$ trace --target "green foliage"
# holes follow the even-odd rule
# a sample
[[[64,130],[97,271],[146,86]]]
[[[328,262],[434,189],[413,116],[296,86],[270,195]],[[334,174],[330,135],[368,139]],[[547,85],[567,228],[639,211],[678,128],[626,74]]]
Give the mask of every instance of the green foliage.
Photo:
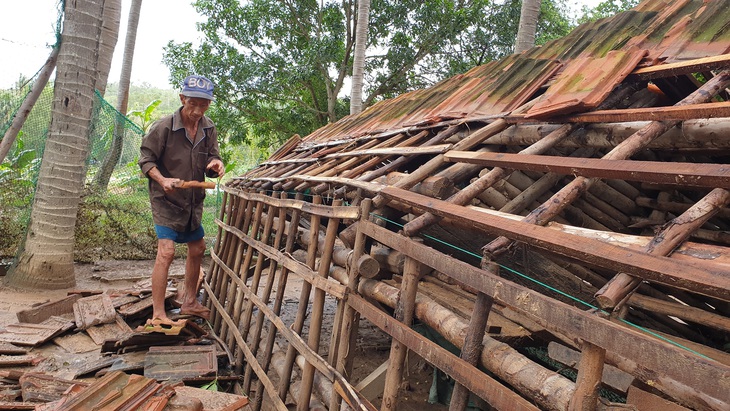
[[[127,116],[138,121],[143,131],[146,133],[149,127],[154,121],[155,117],[154,118],[155,111],[160,105],[163,101],[159,99],[156,99],[149,103],[144,109],[140,110],[132,110],[127,113]]]
[[[582,9],[582,16],[578,19],[578,23],[581,24],[588,22],[597,20],[602,18],[609,17],[632,8],[639,4],[641,0],[605,0],[592,9],[584,5]]]
[[[503,2],[490,2],[483,11],[481,24],[469,27],[458,36],[456,41],[447,48],[443,50],[442,55],[435,55],[433,61],[429,60],[432,66],[439,70],[434,74],[439,78],[447,78],[465,72],[474,67],[503,58],[513,53],[519,24],[521,5],[521,0],[507,0]],[[541,45],[553,40],[567,35],[574,27],[569,18],[564,0],[542,0],[536,33],[536,45]]]
[[[209,112],[221,132],[232,143],[259,141],[262,146],[276,146],[294,134],[304,135],[349,113],[348,89],[343,89],[344,79],[351,75],[356,10],[354,2],[321,1],[227,0],[196,0],[194,6],[208,21],[199,25],[205,41],[197,48],[190,43],[168,43],[163,59],[177,83],[192,72],[206,75],[216,83],[216,103]],[[366,105],[416,89],[427,87],[447,77],[511,53],[519,17],[519,1],[461,0],[372,0],[365,79]],[[571,27],[565,15],[564,0],[544,0],[537,38],[543,42],[568,33]]]
[[[91,195],[84,198],[80,205],[77,215],[77,222],[75,236],[75,261],[90,262],[106,259],[153,259],[155,256],[157,239],[154,230],[146,192],[117,190],[113,193],[102,195]]]

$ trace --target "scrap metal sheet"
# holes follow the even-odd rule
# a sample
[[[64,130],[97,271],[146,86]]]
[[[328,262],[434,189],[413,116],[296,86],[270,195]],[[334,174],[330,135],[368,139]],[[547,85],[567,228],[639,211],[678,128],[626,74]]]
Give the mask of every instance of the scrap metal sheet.
[[[150,378],[160,380],[192,378],[211,375],[215,375],[218,369],[215,346],[210,345],[206,346],[190,346],[150,347],[145,359],[144,376]]]
[[[637,49],[630,51],[613,51],[601,58],[582,58],[571,61],[545,93],[542,100],[527,111],[526,117],[535,118],[542,118],[584,111],[597,107],[625,77],[633,71],[647,52]]]

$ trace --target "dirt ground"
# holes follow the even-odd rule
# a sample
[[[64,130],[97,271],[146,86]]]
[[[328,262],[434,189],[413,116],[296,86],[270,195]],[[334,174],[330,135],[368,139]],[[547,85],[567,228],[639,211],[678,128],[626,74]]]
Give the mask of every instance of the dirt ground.
[[[73,290],[122,290],[131,288],[137,281],[149,278],[153,264],[152,260],[113,260],[84,264],[78,263],[75,267],[75,271],[77,283]],[[427,411],[448,409],[446,405],[427,403],[428,395],[433,379],[433,369],[422,360],[415,358],[407,369],[407,382],[404,381],[398,409],[405,411]],[[387,359],[390,343],[387,335],[366,321],[362,321],[358,338],[358,351],[355,361],[352,380],[354,384],[363,379]],[[8,286],[0,276],[0,329],[9,324],[18,322],[16,313],[39,304],[60,299],[68,295],[72,289],[44,291],[19,289]],[[34,349],[29,353],[41,355],[45,359],[31,369],[35,371],[40,371],[58,378],[70,379],[81,365],[97,359],[102,355],[98,350],[84,353],[69,353],[59,346],[50,342]],[[184,259],[177,258],[171,267],[170,278],[174,280],[182,278],[184,271]],[[288,286],[284,309],[291,303],[292,311],[296,311],[297,289]],[[372,401],[376,407],[380,407],[380,397]],[[24,367],[23,371],[30,371],[29,367]],[[203,264],[206,270],[209,265]]]

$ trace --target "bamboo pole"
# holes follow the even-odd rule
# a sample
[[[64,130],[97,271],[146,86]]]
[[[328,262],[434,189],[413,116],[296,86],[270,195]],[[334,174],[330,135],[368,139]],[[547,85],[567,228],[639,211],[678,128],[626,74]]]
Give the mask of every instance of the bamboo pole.
[[[584,193],[596,179],[581,177],[577,177],[557,193],[547,202],[530,213],[522,221],[537,225],[543,225],[562,211]],[[649,143],[677,124],[677,121],[654,121],[649,124],[619,144],[602,158],[608,160],[617,160],[626,159],[640,150],[647,147]],[[676,104],[678,106],[690,104],[695,104],[710,100],[714,96],[730,84],[730,71],[726,70],[717,75],[687,97]],[[487,244],[483,249],[484,255],[491,259],[504,252],[512,241],[506,237],[500,237]]]
[[[414,258],[406,257],[402,284],[399,297],[395,307],[394,317],[403,324],[410,327],[415,317],[416,298],[419,279],[420,264]],[[389,365],[386,374],[385,386],[381,406],[381,411],[393,411],[397,409],[397,399],[403,375],[403,369],[405,360],[407,353],[407,347],[402,343],[393,338],[391,345],[389,360]]]
[[[294,248],[297,236],[297,230],[302,212],[298,209],[293,209],[291,213],[291,220],[288,227],[286,237],[285,253],[291,253]],[[268,369],[271,362],[276,336],[277,329],[273,323],[269,323],[263,357],[261,361],[261,366],[265,373]],[[277,284],[275,301],[272,308],[275,315],[279,315],[282,307],[289,270],[282,265]],[[254,411],[260,411],[263,399],[263,382],[259,380],[256,386],[256,395],[254,398]],[[301,201],[303,197],[303,193],[297,193],[296,200]],[[282,198],[286,198],[286,193],[282,191]],[[284,216],[283,221],[287,217],[284,210]],[[284,372],[280,372],[279,375],[284,375]]]
[[[461,205],[465,205],[480,194],[508,175],[510,171],[506,169],[496,167],[475,181],[446,200],[451,203]],[[520,154],[541,154],[554,146],[573,131],[576,125],[566,124],[539,141],[521,151]],[[431,213],[425,213],[405,225],[403,229],[406,235],[412,236],[429,226],[440,221],[439,217]]]
[[[314,352],[318,352],[320,343],[321,330],[323,321],[323,312],[326,294],[323,289],[317,288],[314,291],[314,298],[311,311],[311,318],[309,326],[308,345]],[[340,220],[336,218],[329,218],[327,224],[325,240],[325,247],[322,251],[322,256],[319,263],[318,275],[323,278],[327,279],[332,261],[332,253]],[[315,369],[311,363],[305,361],[305,365],[302,371],[302,386],[299,397],[298,411],[307,411],[307,409],[303,404],[311,395]],[[342,200],[335,200],[332,206],[341,206]],[[310,231],[315,231],[313,225]]]
[[[224,191],[219,216],[219,221],[226,221],[226,224],[230,223],[232,205],[235,199],[232,195]],[[219,224],[215,245],[213,251],[216,255],[220,255],[222,248],[225,247],[230,239],[228,234]],[[213,284],[218,278],[219,267],[213,260],[206,274],[205,282],[209,284],[213,289]],[[210,295],[205,291],[203,293],[203,304],[207,306]],[[211,309],[211,315],[215,317],[215,310],[213,306]]]
[[[306,316],[312,285],[307,281],[303,281],[296,318],[290,328],[297,334],[301,334]],[[310,219],[310,246],[307,251],[307,260],[306,264],[311,270],[315,270],[315,265],[317,254],[317,247],[318,229],[321,217],[315,214],[311,214]],[[284,400],[288,391],[294,362],[296,355],[296,349],[292,344],[287,349],[285,368],[280,380],[278,393],[280,398]],[[313,204],[318,205],[322,203],[322,196],[314,196],[312,200]]]

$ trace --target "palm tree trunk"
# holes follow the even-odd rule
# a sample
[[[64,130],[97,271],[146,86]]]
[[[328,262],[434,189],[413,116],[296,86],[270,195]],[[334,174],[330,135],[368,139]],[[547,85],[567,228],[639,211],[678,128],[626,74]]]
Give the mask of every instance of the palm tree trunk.
[[[541,0],[523,0],[522,2],[520,20],[515,45],[515,53],[518,54],[535,46],[535,40],[536,28],[540,10]]]
[[[357,26],[355,40],[355,46],[353,60],[353,70],[350,109],[350,114],[356,114],[362,112],[362,95],[364,66],[365,52],[367,44],[369,18],[370,0],[358,0],[358,7]]]
[[[42,161],[26,239],[19,251],[18,262],[7,275],[8,283],[14,286],[50,289],[68,288],[75,285],[73,261],[74,232],[78,207],[84,183],[88,148],[88,132],[94,104],[94,91],[98,75],[98,64],[103,3],[93,0],[78,0],[66,3],[61,46],[59,53],[52,111],[52,118]]]
[[[116,109],[120,114],[126,114],[128,107],[128,101],[131,75],[137,31],[140,15],[142,0],[132,0],[129,13],[122,68],[120,75]],[[113,134],[112,146],[94,178],[92,185],[95,192],[101,192],[106,191],[113,171],[120,159],[123,146],[123,141],[125,126],[125,119],[121,115],[116,118]]]
[[[104,8],[102,17],[101,40],[99,51],[98,78],[97,76],[96,87],[104,97],[114,52],[118,38],[120,26],[121,12],[121,0],[103,0]]]

